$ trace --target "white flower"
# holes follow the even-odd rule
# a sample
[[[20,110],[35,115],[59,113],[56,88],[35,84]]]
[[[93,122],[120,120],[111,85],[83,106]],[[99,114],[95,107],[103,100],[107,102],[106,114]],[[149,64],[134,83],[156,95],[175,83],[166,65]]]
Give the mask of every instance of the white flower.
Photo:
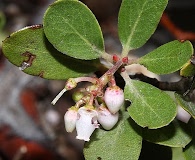
[[[90,137],[93,132],[96,129],[94,128],[99,128],[98,121],[97,123],[97,118],[98,114],[97,111],[88,107],[84,106],[85,107],[81,107],[78,111],[78,120],[76,122],[77,137],[76,138],[81,140],[88,141],[90,140]]]
[[[78,112],[76,108],[74,107],[72,107],[70,108],[69,109],[65,114],[64,117],[65,124],[65,128],[67,132],[71,132],[75,129],[76,125],[77,117],[77,112]]]
[[[177,119],[185,123],[189,123],[188,122],[191,117],[191,115],[180,106],[178,106]]]
[[[98,121],[102,126],[104,129],[108,130],[112,129],[117,122],[119,117],[119,113],[118,112],[114,114],[111,113],[106,107],[102,106],[98,109]]]
[[[121,90],[118,86],[114,86],[112,87],[108,87],[105,92],[104,97],[105,102],[107,106],[111,113],[116,114],[114,113],[118,112],[124,102],[124,93],[122,89]]]

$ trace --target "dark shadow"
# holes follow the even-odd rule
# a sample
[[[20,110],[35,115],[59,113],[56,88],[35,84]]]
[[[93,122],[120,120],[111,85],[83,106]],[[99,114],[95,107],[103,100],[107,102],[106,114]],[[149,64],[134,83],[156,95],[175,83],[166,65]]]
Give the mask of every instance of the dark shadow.
[[[171,160],[172,158],[172,152],[170,147],[168,147],[152,143],[145,141],[143,141],[142,144],[142,148],[141,153],[139,159],[140,160]]]
[[[81,60],[73,58],[62,53],[56,50],[53,46],[47,39],[45,36],[46,35],[42,35],[44,36],[44,39],[45,45],[50,54],[56,59],[59,63],[72,70],[80,73],[87,73],[97,70],[96,66],[94,65],[99,63],[99,60]]]

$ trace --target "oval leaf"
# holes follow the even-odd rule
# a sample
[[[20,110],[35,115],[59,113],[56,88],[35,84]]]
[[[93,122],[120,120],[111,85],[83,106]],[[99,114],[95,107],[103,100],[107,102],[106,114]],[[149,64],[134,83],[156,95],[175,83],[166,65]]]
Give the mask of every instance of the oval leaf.
[[[138,124],[143,127],[147,127],[153,129],[159,128],[167,125],[175,118],[176,114],[177,111],[175,102],[171,99],[169,95],[157,88],[149,84],[140,81],[134,80],[128,80],[130,81],[126,81],[125,90],[124,89],[125,94],[125,98],[132,102],[128,110],[128,111],[132,119]]]
[[[188,62],[191,57],[193,53],[193,49],[192,45],[189,41],[181,42],[180,42],[176,40],[171,42],[170,42],[161,46],[153,51],[147,54],[139,59],[138,63],[143,65],[149,70],[157,74],[167,74],[172,73],[182,68],[183,65],[187,62]]]
[[[44,34],[43,29],[41,25],[36,25],[29,27],[27,27],[14,33],[3,41],[2,49],[4,54],[10,62],[19,67],[25,62],[29,63],[30,66],[23,70],[25,73],[37,76],[41,76],[42,78],[51,79],[66,79],[72,77],[76,77],[81,76],[96,70],[95,64],[96,66],[99,62],[94,60],[92,61],[88,61],[78,60],[59,53],[47,40]]]
[[[126,113],[122,116],[124,116],[119,122],[115,128],[110,131],[106,131],[101,129],[99,129],[92,135],[91,140],[90,142],[85,143],[84,154],[86,160],[93,160],[97,159],[106,160],[111,160],[115,159],[120,160],[137,160],[139,157],[141,150],[142,142],[141,131],[140,127],[135,124],[132,120],[128,118],[128,113]]]
[[[151,142],[162,145],[172,147],[182,147],[184,148],[192,139],[192,135],[190,126],[188,126],[182,122],[174,121],[172,123],[165,127],[158,129],[152,130],[148,129],[144,129],[143,134],[143,138],[148,141]]]
[[[44,31],[48,39],[57,50],[72,57],[79,59],[83,59],[88,60],[95,59],[100,57],[104,50],[104,46],[102,33],[99,25],[95,17],[91,11],[82,3],[78,1],[73,1],[69,0],[63,1],[59,0],[52,4],[47,10],[44,16]]]
[[[195,119],[195,104],[194,103],[185,101],[181,95],[175,93],[175,97],[178,104],[185,110]]]
[[[119,17],[118,28],[120,40],[121,40],[125,54],[130,50],[133,49],[140,47],[146,43],[146,42],[154,32],[160,20],[162,14],[167,4],[167,0],[123,0],[120,8]]]

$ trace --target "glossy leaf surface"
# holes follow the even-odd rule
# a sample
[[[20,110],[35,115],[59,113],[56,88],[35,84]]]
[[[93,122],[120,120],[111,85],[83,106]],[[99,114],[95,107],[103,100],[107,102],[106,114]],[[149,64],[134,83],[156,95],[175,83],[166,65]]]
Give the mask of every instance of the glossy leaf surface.
[[[115,128],[109,131],[106,131],[101,129],[97,129],[96,131],[92,136],[90,142],[85,143],[84,154],[86,159],[89,160],[95,159],[110,160],[117,159],[124,160],[128,159],[129,160],[137,160],[141,151],[142,141],[142,139],[140,135],[141,133],[141,128],[131,119],[127,117],[129,117],[128,113],[125,113],[122,118],[118,123]]]
[[[99,25],[95,17],[91,11],[82,3],[78,1],[73,1],[69,0],[65,1],[64,0],[60,0],[53,3],[47,10],[44,16],[44,31],[48,39],[57,50],[72,57],[79,59],[83,59],[88,60],[99,58],[104,51],[104,45],[102,33]]]
[[[147,54],[139,59],[138,63],[143,65],[149,70],[157,74],[167,74],[172,73],[182,68],[183,65],[187,62],[188,62],[191,57],[193,53],[193,49],[192,45],[189,41],[181,42],[180,42],[176,40],[171,42],[170,42],[161,46],[153,51]]]
[[[125,91],[124,89],[125,94],[125,98],[131,102],[131,104],[129,108],[128,107],[128,111],[132,119],[138,124],[143,127],[147,127],[151,129],[161,128],[162,127],[167,125],[175,118],[176,114],[176,106],[175,102],[171,99],[169,95],[157,88],[149,84],[139,81],[135,80],[131,80],[127,82],[126,81]]]
[[[122,43],[124,52],[127,52],[132,49],[138,48],[145,44],[146,42],[154,32],[160,20],[162,14],[167,4],[167,0],[123,0],[120,8],[119,17],[118,27],[119,35],[121,42]]]
[[[76,77],[81,76],[96,70],[95,64],[96,66],[99,61],[89,61],[77,60],[73,58],[69,57],[58,52],[47,40],[44,34],[42,26],[38,25],[33,25],[35,26],[28,27],[18,31],[12,34],[7,38],[3,42],[2,50],[4,54],[10,62],[19,67],[21,67],[23,62],[29,62],[30,66],[23,70],[25,73],[37,76],[40,76],[47,79],[66,79],[72,77]]]

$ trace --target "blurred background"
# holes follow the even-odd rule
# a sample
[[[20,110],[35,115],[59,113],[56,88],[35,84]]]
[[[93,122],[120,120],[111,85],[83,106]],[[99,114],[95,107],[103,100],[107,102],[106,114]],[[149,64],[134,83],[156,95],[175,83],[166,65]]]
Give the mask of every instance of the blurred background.
[[[31,76],[24,73],[15,66],[8,62],[3,55],[1,48],[2,41],[13,32],[30,25],[37,24],[42,24],[42,18],[44,13],[47,8],[54,0],[0,0],[0,160],[85,160],[82,152],[83,146],[83,142],[75,139],[76,133],[70,134],[66,133],[64,126],[64,115],[67,110],[73,103],[70,93],[66,93],[58,102],[54,107],[50,104],[53,99],[64,86],[65,81],[53,81]],[[195,1],[189,0],[169,0],[169,4],[154,35],[151,38],[143,47],[133,52],[133,56],[139,56],[143,55],[163,44],[176,39],[182,40],[189,39],[194,45],[195,37]],[[82,0],[93,11],[101,26],[105,40],[106,51],[112,54],[121,52],[121,45],[118,38],[117,27],[117,17],[121,1],[122,0]],[[179,77],[177,73],[168,77],[170,81],[177,81]],[[148,159],[143,152],[139,159]],[[162,157],[162,159],[168,159],[171,157]],[[155,152],[154,146],[150,151]],[[160,80],[167,80],[166,76]],[[157,159],[154,157],[151,159]]]

